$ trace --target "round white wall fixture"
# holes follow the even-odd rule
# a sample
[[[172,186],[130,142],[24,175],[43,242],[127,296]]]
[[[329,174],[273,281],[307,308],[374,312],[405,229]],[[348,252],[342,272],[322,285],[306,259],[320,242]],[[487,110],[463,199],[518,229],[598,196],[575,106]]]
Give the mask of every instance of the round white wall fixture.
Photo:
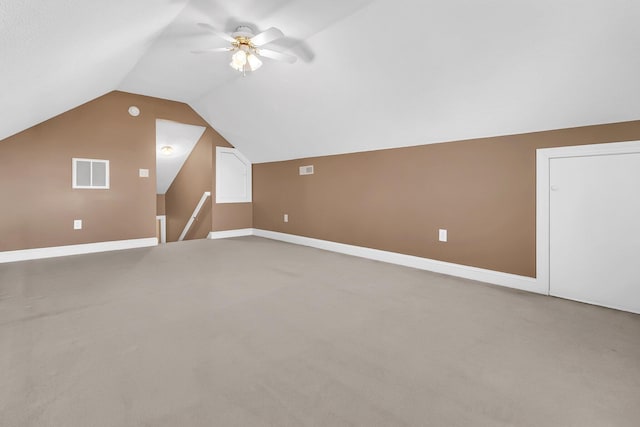
[[[139,116],[140,112],[140,109],[136,106],[131,106],[128,108],[128,112],[131,116],[135,117]]]

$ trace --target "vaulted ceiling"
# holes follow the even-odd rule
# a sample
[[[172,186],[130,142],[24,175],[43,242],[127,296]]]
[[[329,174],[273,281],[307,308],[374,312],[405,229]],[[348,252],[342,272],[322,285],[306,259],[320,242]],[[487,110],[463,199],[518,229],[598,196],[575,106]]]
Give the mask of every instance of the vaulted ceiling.
[[[253,162],[260,162],[305,157],[640,119],[640,25],[640,2],[634,0],[269,0],[0,0],[0,140],[115,89],[186,102]],[[297,55],[300,61],[292,65],[266,60],[263,68],[244,78],[228,66],[229,54],[193,55],[190,50],[225,46],[225,42],[195,25],[204,21],[227,33],[244,23],[260,32],[275,25],[288,36],[272,47]]]

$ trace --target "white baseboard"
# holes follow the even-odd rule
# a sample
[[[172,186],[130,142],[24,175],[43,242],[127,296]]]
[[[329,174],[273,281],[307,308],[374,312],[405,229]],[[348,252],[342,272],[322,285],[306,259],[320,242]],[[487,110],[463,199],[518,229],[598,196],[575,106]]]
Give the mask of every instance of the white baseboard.
[[[359,257],[430,271],[484,282],[547,295],[547,289],[539,283],[537,279],[533,278],[424,258],[392,252],[334,242],[283,233],[251,228],[212,232],[208,235],[207,239],[218,239],[254,235],[260,237],[306,246]],[[137,239],[52,247],[0,252],[0,263],[91,253],[127,249],[155,246],[159,243],[157,238],[143,238]]]
[[[253,235],[257,236],[321,249],[374,260],[415,268],[493,284],[547,295],[547,289],[535,278],[517,275],[457,264],[397,253],[357,246],[294,235],[258,229],[253,229]]]
[[[145,238],[84,244],[29,249],[0,252],[0,263],[12,262],[64,256],[110,251],[154,246],[158,245],[158,238],[153,238]]]
[[[240,229],[220,231],[213,231],[208,234],[207,239],[220,239],[234,237],[248,236],[253,235],[254,229],[250,228],[246,228],[244,229]]]

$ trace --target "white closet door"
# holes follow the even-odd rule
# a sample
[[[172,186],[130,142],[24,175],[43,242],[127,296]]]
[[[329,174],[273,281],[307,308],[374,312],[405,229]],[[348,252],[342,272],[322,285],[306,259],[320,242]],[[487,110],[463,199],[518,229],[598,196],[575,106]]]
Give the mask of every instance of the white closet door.
[[[550,159],[550,295],[640,313],[640,153],[562,158]]]

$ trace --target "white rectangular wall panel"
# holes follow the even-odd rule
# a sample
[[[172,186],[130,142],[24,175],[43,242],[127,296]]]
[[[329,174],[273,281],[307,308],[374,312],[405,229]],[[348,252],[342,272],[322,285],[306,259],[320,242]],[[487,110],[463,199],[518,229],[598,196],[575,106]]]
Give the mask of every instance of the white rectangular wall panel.
[[[236,149],[221,147],[216,147],[216,203],[240,203],[252,201],[252,167],[251,162]]]
[[[551,158],[549,165],[549,248],[550,294],[556,296],[633,312],[640,313],[640,265],[637,258],[640,252],[640,153],[616,154]]]

